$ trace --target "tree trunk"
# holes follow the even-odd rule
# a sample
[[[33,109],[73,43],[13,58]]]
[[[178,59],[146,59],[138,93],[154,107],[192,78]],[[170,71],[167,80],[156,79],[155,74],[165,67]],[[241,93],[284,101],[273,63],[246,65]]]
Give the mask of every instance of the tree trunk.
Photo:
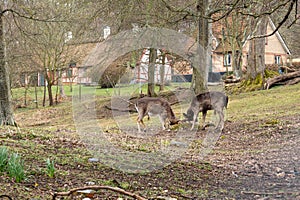
[[[37,86],[36,83],[34,87],[35,95],[35,100],[36,108],[38,108],[38,101],[37,90]]]
[[[160,80],[159,91],[162,92],[164,90],[165,80],[164,81],[165,73],[165,62],[166,56],[164,52],[162,51],[161,50],[161,55],[162,63],[160,67]]]
[[[255,38],[249,41],[248,65],[247,68],[247,79],[254,80],[258,77],[264,78],[265,64],[265,39],[264,37],[262,38]],[[258,22],[255,33],[257,35],[262,35],[266,34],[268,19],[267,17],[264,17]]]
[[[45,107],[46,101],[46,93],[47,91],[46,86],[47,82],[45,77],[44,79],[44,85],[43,89],[44,87],[43,96],[43,101],[42,106]],[[46,77],[46,73],[44,76]]]
[[[13,116],[12,102],[11,98],[10,83],[8,70],[5,59],[5,46],[3,32],[3,17],[2,8],[0,5],[0,125],[12,125],[16,126],[16,123]]]
[[[64,89],[62,82],[59,86],[59,95],[61,99],[62,97],[62,99],[66,97]]]
[[[199,14],[198,25],[198,41],[200,46],[204,49],[205,55],[200,55],[200,61],[198,65],[196,66],[193,65],[193,88],[196,95],[208,90],[207,85],[207,77],[208,73],[207,68],[208,64],[207,60],[207,54],[209,38],[209,28],[208,21],[205,17],[207,8],[208,8],[209,0],[198,0],[198,2],[197,9]]]
[[[152,97],[157,95],[155,93],[155,88],[155,67],[157,55],[157,50],[153,48],[150,48],[149,56],[149,60],[148,75],[148,96]]]
[[[53,106],[54,104],[53,98],[52,87],[52,83],[49,83],[48,81],[47,87],[48,91],[49,105],[49,106]]]
[[[49,101],[49,106],[53,106],[54,104],[52,89],[52,85],[53,85],[51,78],[51,75],[48,75],[46,71],[45,75],[45,79],[47,84],[46,83],[47,87],[46,85],[47,88]]]
[[[240,50],[238,50],[236,54],[236,58],[235,60],[236,64],[236,68],[234,70],[234,75],[237,77],[235,78],[240,78],[242,75],[242,69],[241,71],[242,67],[242,51]]]
[[[59,96],[58,98],[59,94],[58,95],[59,91],[59,85],[56,85],[55,99],[55,103],[57,106],[58,102],[58,100]]]
[[[65,99],[64,98],[66,97],[63,85],[62,77],[61,73],[62,73],[60,70],[59,75],[58,81],[59,89],[59,98]]]

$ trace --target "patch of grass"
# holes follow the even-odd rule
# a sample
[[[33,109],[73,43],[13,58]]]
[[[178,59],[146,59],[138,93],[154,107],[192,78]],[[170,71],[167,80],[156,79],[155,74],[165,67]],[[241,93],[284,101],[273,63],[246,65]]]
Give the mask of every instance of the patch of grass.
[[[46,194],[39,192],[49,190],[66,191],[64,183],[72,183],[71,187],[85,183],[87,178],[104,185],[119,186],[131,190],[138,190],[142,194],[157,195],[161,187],[167,188],[170,193],[175,192],[189,196],[212,199],[212,190],[204,184],[216,175],[216,180],[221,180],[226,174],[215,171],[214,164],[196,163],[189,168],[190,160],[183,164],[172,163],[172,171],[165,171],[151,175],[145,172],[138,176],[144,176],[146,180],[141,181],[114,171],[102,163],[91,163],[87,161],[91,154],[81,143],[75,143],[80,139],[75,130],[72,113],[72,101],[67,101],[56,106],[36,109],[18,109],[15,113],[17,121],[21,126],[21,132],[17,132],[17,129],[0,127],[1,144],[21,154],[26,166],[26,178],[44,182],[45,174],[45,162],[47,158],[55,159],[56,171],[54,176],[59,176],[59,183],[54,179],[48,179],[49,184],[41,184],[37,190],[33,189],[29,192],[24,189],[23,184],[18,184],[14,186],[21,199],[26,199],[41,195],[40,199],[45,199]],[[243,126],[236,128],[243,128],[243,134],[239,135],[239,141],[231,134],[226,132],[221,137],[221,144],[212,152],[219,157],[240,157],[238,156],[260,154],[265,152],[264,147],[240,144],[236,147],[231,146],[223,148],[222,143],[228,146],[227,142],[248,142],[256,138],[272,136],[272,131],[276,131],[278,126],[293,124],[292,118],[281,118],[284,116],[297,115],[300,111],[298,95],[300,88],[300,84],[294,86],[282,87],[275,87],[267,91],[258,91],[229,96],[229,105],[226,114],[229,121],[241,122]],[[148,140],[131,137],[126,137],[126,131],[121,132],[117,129],[120,123],[116,123],[115,119],[105,116],[98,121],[110,142],[127,150],[138,152],[138,151],[153,152],[157,144],[160,147],[169,147],[171,134],[162,140]],[[95,88],[97,97],[97,105],[101,106],[109,100],[108,93],[113,94],[112,90],[99,89]],[[191,153],[199,153],[203,139],[201,133],[190,145]],[[131,115],[133,121],[132,126],[124,119],[124,125],[130,126],[128,130],[133,132],[138,130],[135,121],[136,113]],[[230,191],[216,190],[216,200],[221,194],[231,197]],[[174,112],[180,119],[181,111],[181,106],[173,105]],[[147,125],[158,127],[157,118],[146,121]],[[3,185],[0,190],[10,187],[11,181],[4,178]],[[147,184],[153,181],[158,189],[154,190]],[[268,148],[281,148],[280,144],[273,146],[269,144]],[[127,95],[122,92],[131,91],[123,87],[120,95]],[[182,128],[189,130],[190,124],[184,124]],[[183,180],[182,176],[195,178],[191,181],[187,178]],[[207,121],[214,112],[209,111]],[[285,129],[281,129],[284,133],[289,134]],[[111,155],[112,159],[120,157]],[[225,122],[229,127],[231,122]],[[122,180],[117,183],[113,180]],[[235,128],[231,127],[234,133]],[[255,121],[255,127],[247,124],[254,125]],[[150,175],[151,179],[147,180]]]
[[[178,188],[177,191],[178,192],[181,194],[185,195],[188,194],[188,190],[187,192],[186,190],[182,188]]]
[[[207,171],[211,171],[212,169],[212,165],[209,163],[205,163],[201,164],[197,167],[200,169],[206,170]]]
[[[125,190],[129,190],[131,188],[131,184],[127,182],[121,182],[120,185],[121,188]]]
[[[0,149],[0,172],[4,172],[6,168],[8,161],[9,154],[8,151],[7,147],[1,146]]]
[[[8,173],[9,177],[14,178],[17,183],[18,183],[22,182],[25,178],[24,166],[23,161],[19,155],[20,154],[15,153],[11,154],[9,153],[8,148],[3,146],[4,147],[0,147],[0,172],[4,172],[6,171]]]
[[[55,172],[56,170],[54,165],[54,161],[52,160],[49,159],[51,158],[47,158],[46,161],[46,174],[51,178],[53,178],[55,176]]]
[[[21,158],[17,153],[13,153],[8,161],[7,170],[10,177],[16,179],[14,180],[18,183],[22,182],[25,178],[24,166],[23,162]]]
[[[207,198],[209,193],[207,189],[198,189],[196,192],[198,197],[205,198]]]
[[[299,92],[300,88],[300,84],[287,87],[281,87],[273,88],[269,90],[264,90],[256,91],[249,93],[243,93],[236,95],[230,95],[227,113],[229,120],[236,121],[243,121],[244,123],[263,120],[266,119],[268,120],[273,119],[277,119],[283,116],[287,116],[296,114],[300,113],[300,108],[299,99],[294,95]]]
[[[276,125],[280,123],[280,120],[278,119],[270,119],[266,121],[265,124],[268,125]]]

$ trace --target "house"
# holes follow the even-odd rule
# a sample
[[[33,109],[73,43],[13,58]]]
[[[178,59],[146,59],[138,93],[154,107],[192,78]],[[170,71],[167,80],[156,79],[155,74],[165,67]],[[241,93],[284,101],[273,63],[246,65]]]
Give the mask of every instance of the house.
[[[292,54],[278,31],[273,35],[265,38],[265,62],[266,66],[271,65],[286,66],[288,62],[288,58]],[[213,40],[216,40],[216,45],[212,52],[212,71],[214,72],[223,73],[227,71],[233,71],[232,46],[227,42],[223,43],[219,41],[213,36]],[[235,49],[242,52],[242,69],[245,69],[247,65],[247,60],[249,49],[249,40],[246,40],[241,49],[237,48]],[[274,24],[270,18],[267,25],[267,34],[272,33],[276,28]],[[239,45],[234,45],[237,47]]]
[[[172,78],[172,74],[171,61],[168,57],[168,56],[163,57],[161,51],[157,49],[157,57],[155,66],[154,77],[154,82],[156,83],[160,83],[161,79],[160,71],[163,66],[164,68],[164,82],[171,82]],[[134,69],[134,79],[131,81],[134,83],[143,83],[148,81],[148,72],[149,58],[150,50],[151,49],[148,48],[144,49],[140,58],[135,68]],[[161,59],[164,59],[164,66],[163,64],[163,60]]]
[[[86,75],[87,70],[90,68],[91,68],[91,66],[87,66],[81,65],[82,66],[77,66],[77,63],[70,63],[69,67],[66,68],[62,70],[62,83],[66,85],[71,84],[77,84],[88,85],[92,84],[92,79]]]
[[[69,65],[62,69],[61,75],[63,84],[80,84],[87,85],[92,84],[92,78],[88,77],[86,73],[91,66],[85,65],[84,61],[89,54],[92,49],[94,49],[97,43],[91,42],[90,43],[78,44],[76,44],[70,45],[69,49],[70,53],[69,51],[70,56],[68,56],[69,60],[68,64]]]
[[[218,81],[220,78],[220,74],[233,71],[233,56],[232,47],[228,40],[222,41],[220,30],[222,27],[218,25],[218,27],[213,26],[212,37],[212,42],[211,61],[209,64],[209,72],[208,81]],[[82,60],[85,60],[89,53],[96,49],[95,43],[91,44],[84,44],[74,48],[79,52],[80,58],[74,57],[75,64],[71,62],[68,68],[63,73],[63,83],[68,84],[72,83],[85,84],[91,84],[92,82],[91,78],[87,77],[85,72],[93,66],[90,64],[87,67]],[[265,64],[267,65],[286,66],[291,53],[289,49],[278,31],[271,36],[265,38]],[[165,82],[172,81],[177,81],[186,75],[188,81],[191,80],[192,69],[190,65],[184,61],[176,62],[172,62],[172,59],[167,56],[165,58],[165,73],[164,78]],[[145,48],[134,70],[134,77],[131,83],[142,82],[146,82],[148,79],[149,49]],[[249,49],[249,42],[247,39],[244,44],[241,45],[233,44],[237,47],[234,49],[242,54],[241,58],[242,68],[246,68]],[[155,72],[155,82],[160,83],[160,70],[162,66],[161,53],[158,49],[158,57]],[[267,34],[272,33],[276,27],[270,18],[267,25]],[[94,61],[87,63],[96,63],[95,58]],[[181,69],[183,65],[185,69]]]

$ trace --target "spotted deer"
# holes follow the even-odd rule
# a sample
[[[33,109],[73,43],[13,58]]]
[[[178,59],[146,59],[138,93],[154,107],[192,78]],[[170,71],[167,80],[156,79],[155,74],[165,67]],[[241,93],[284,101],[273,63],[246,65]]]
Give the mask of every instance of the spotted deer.
[[[202,93],[193,98],[189,108],[188,107],[187,113],[183,113],[183,114],[188,121],[192,121],[192,125],[191,130],[193,130],[195,123],[197,120],[200,111],[201,113],[202,111],[202,121],[203,119],[202,129],[205,129],[205,121],[206,115],[208,110],[214,110],[215,115],[217,113],[219,117],[219,121],[216,127],[222,130],[224,126],[224,114],[223,112],[224,108],[227,108],[228,102],[228,96],[221,92],[215,91],[210,91],[212,92],[208,92]]]
[[[141,125],[143,126],[143,130],[146,131],[146,127],[143,121],[143,119],[147,114],[148,118],[150,116],[158,116],[160,120],[163,130],[170,127],[168,126],[180,123],[179,122],[179,121],[175,116],[173,111],[169,103],[165,100],[161,98],[149,97],[144,97],[140,99],[135,103],[135,107],[138,113],[137,123],[138,125],[138,131],[141,132]]]

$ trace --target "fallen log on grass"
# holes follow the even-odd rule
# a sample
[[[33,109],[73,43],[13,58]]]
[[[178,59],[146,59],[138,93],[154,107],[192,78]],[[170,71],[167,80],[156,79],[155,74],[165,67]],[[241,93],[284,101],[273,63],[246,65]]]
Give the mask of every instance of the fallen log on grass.
[[[240,78],[235,78],[233,79],[225,79],[224,82],[226,84],[234,83],[238,83],[242,81],[241,80]]]
[[[285,74],[271,78],[267,80],[264,86],[264,89],[268,89],[267,90],[275,85],[290,85],[295,84],[300,82],[300,71],[297,71],[293,72]]]

